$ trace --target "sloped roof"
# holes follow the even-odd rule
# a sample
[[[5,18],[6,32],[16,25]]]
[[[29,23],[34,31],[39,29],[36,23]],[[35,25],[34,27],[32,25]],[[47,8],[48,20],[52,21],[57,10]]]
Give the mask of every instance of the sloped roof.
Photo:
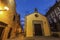
[[[28,16],[34,14],[34,13],[39,14],[45,17],[45,16],[38,12],[37,8],[35,8],[33,13],[26,16]]]

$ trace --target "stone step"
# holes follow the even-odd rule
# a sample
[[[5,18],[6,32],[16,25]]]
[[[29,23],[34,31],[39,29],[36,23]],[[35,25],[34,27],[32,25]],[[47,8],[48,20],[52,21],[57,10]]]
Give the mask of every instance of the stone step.
[[[50,37],[33,37],[29,38],[25,38],[25,40],[60,40],[60,38]]]

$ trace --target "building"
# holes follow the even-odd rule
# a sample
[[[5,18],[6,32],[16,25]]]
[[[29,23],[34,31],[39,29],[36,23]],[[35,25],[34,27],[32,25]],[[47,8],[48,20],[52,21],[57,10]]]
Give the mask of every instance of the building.
[[[56,2],[60,2],[60,0],[56,0]]]
[[[18,31],[21,32],[20,22],[19,19],[20,21],[19,16],[16,12],[15,3],[15,1],[13,0],[0,0],[0,40],[6,40],[10,38],[14,38],[16,36],[16,32]],[[20,30],[17,30],[18,28]]]
[[[16,36],[18,36],[18,34],[22,33],[22,29],[23,31],[20,20],[20,15],[18,14],[16,14],[15,18],[14,16],[15,20],[15,25],[16,23],[15,28],[16,32]]]
[[[58,36],[56,37],[60,36],[60,1],[57,0],[56,4],[52,7],[50,9],[47,13],[46,16],[48,18],[50,25],[50,29],[51,29],[53,37],[54,36]]]
[[[28,37],[41,36],[50,36],[51,35],[50,31],[49,24],[46,17],[38,13],[37,9],[35,9],[35,12],[31,14],[26,16],[25,19],[25,29],[24,27],[25,36]]]

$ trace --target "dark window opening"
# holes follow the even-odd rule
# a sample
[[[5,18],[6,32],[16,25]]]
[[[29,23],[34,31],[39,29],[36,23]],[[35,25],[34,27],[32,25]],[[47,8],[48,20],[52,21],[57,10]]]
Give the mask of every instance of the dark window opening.
[[[36,14],[35,13],[35,17],[38,17],[40,15]]]
[[[15,21],[15,16],[14,14],[13,21]]]
[[[2,40],[3,34],[4,34],[4,30],[7,25],[7,24],[1,21],[0,22],[0,40]]]
[[[8,40],[10,38],[12,29],[11,27],[10,30],[8,34]]]
[[[2,35],[4,28],[5,27],[0,27],[0,40],[2,40],[2,37],[3,33]]]
[[[52,25],[51,23],[51,31],[56,32],[58,32],[57,26],[54,22]]]

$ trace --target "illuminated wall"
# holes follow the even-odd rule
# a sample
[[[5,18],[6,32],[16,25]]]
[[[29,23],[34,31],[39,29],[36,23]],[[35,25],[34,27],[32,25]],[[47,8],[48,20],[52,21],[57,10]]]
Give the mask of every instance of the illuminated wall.
[[[16,24],[16,21],[14,21],[14,15],[16,18],[17,16],[15,16],[16,15],[15,0],[0,0],[0,21],[8,25],[6,27],[4,27],[5,28],[4,30],[3,33],[2,32],[3,36],[2,36],[2,40],[6,40],[8,38],[8,35],[11,35],[11,37],[10,38],[14,38],[16,35],[15,34],[16,33],[16,28],[17,26],[15,25]],[[9,34],[9,32],[11,33]],[[20,28],[20,25],[19,25]],[[12,30],[12,31],[11,30]],[[11,31],[11,32],[10,31]],[[4,34],[3,33],[4,33]]]
[[[43,23],[41,27],[42,27],[43,36],[50,36],[51,35],[50,30],[49,24],[47,18],[46,17],[42,15],[37,12],[34,12],[34,13],[26,16],[25,19],[25,26],[24,30],[26,38],[27,37],[33,37],[34,35],[34,29],[33,22],[34,20],[38,21],[42,21]]]

